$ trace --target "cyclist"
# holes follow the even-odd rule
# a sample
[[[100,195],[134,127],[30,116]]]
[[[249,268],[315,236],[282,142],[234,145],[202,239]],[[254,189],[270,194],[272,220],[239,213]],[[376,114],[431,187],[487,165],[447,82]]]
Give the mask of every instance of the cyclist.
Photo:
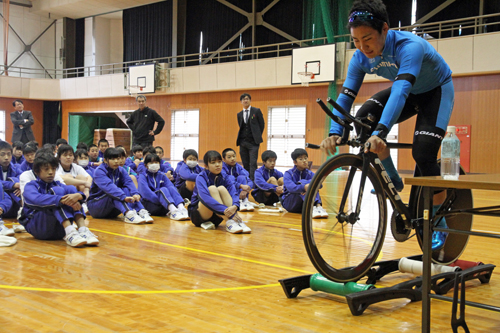
[[[376,74],[394,82],[391,87],[377,93],[365,102],[356,115],[362,117],[370,113],[378,119],[373,125],[371,136],[368,140],[371,152],[377,153],[397,190],[401,191],[404,185],[391,159],[389,150],[386,146],[386,138],[392,126],[417,115],[413,144],[412,155],[423,176],[435,176],[440,174],[440,169],[437,163],[437,154],[452,112],[454,101],[454,90],[451,76],[452,72],[444,60],[427,41],[409,32],[389,30],[389,22],[386,8],[381,0],[354,0],[348,20],[348,27],[357,50],[350,61],[346,79],[336,102],[346,110],[350,110],[366,74]],[[341,143],[342,126],[332,121],[329,137],[322,141],[321,148],[333,154],[336,150],[336,145]],[[442,249],[448,236],[448,232],[433,232],[432,249],[436,251]],[[434,194],[434,214],[445,200],[446,191]],[[444,217],[437,226],[447,228]],[[338,111],[333,112],[343,118]]]

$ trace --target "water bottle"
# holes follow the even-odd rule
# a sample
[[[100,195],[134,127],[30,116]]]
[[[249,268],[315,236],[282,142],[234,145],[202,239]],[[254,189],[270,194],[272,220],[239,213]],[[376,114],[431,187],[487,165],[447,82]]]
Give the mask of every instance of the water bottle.
[[[447,133],[441,144],[441,177],[446,180],[458,180],[459,176],[460,168],[460,141],[456,135],[456,130],[455,126],[447,126]]]

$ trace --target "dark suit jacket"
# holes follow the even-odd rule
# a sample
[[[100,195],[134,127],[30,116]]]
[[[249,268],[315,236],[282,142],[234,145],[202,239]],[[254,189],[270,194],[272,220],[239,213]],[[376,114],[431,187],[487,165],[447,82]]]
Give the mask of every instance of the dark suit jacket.
[[[13,129],[12,142],[21,140],[23,131],[25,132],[29,141],[35,140],[35,138],[31,127],[34,123],[34,120],[31,111],[24,110],[21,118],[17,110],[10,114],[13,125]],[[19,125],[23,125],[23,129],[20,128]],[[24,119],[28,119],[25,123]]]
[[[258,145],[263,142],[262,136],[265,126],[263,115],[259,108],[251,107],[249,117],[249,122],[253,137],[255,141]],[[243,109],[237,115],[238,124],[240,128],[238,132],[237,142],[236,145],[239,146],[240,144],[240,135],[241,127],[244,121],[243,118]]]

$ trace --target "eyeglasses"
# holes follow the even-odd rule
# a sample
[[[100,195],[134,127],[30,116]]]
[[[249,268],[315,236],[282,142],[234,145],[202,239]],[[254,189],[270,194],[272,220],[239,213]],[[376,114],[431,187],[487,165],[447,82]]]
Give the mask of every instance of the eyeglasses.
[[[351,23],[355,21],[356,19],[361,21],[365,21],[374,20],[375,18],[375,17],[372,13],[365,11],[354,11],[349,17],[349,23]]]

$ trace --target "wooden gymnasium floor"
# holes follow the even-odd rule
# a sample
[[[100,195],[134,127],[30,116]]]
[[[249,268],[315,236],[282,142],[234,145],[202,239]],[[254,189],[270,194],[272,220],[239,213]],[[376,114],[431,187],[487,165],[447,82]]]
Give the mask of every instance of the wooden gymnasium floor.
[[[189,221],[177,222],[164,217],[156,219],[153,225],[129,225],[117,220],[98,220],[89,218],[90,228],[100,238],[100,247],[72,249],[62,241],[37,241],[28,234],[16,234],[18,242],[14,247],[0,248],[1,271],[0,292],[2,307],[0,313],[0,332],[371,332],[420,332],[421,303],[404,300],[394,300],[370,306],[362,316],[352,316],[343,297],[305,290],[295,299],[287,299],[278,283],[279,279],[315,272],[306,254],[302,240],[300,214],[268,214],[242,213],[254,232],[248,235],[231,235],[221,227],[215,231],[207,231],[196,228]],[[461,259],[500,265],[500,244],[495,239],[472,238]],[[467,300],[500,304],[500,269],[494,272],[490,284],[480,285],[478,281],[468,282]],[[466,319],[471,332],[500,332],[500,313],[467,307]],[[384,259],[420,254],[415,237],[404,244],[395,242],[388,231],[383,250]],[[432,329],[436,332],[450,332],[451,303],[432,300]],[[498,192],[474,191],[475,205],[497,205],[500,201]],[[492,218],[476,217],[474,229],[500,231],[499,223]],[[389,286],[413,278],[410,274],[396,273],[377,283],[378,287]],[[407,201],[408,185],[402,196]]]

